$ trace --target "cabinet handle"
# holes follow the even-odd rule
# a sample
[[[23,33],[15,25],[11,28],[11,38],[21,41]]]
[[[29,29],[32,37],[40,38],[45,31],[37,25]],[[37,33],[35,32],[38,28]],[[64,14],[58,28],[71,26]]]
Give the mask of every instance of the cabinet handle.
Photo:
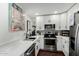
[[[37,48],[38,50],[38,45]]]

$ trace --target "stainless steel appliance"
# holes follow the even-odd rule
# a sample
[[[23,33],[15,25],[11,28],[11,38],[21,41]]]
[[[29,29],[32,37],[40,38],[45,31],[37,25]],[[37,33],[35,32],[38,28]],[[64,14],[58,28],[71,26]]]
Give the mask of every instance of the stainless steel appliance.
[[[55,51],[56,49],[56,38],[44,38],[44,48],[47,50]]]
[[[78,12],[74,14],[74,26],[73,24],[70,28],[70,53],[71,51],[70,55],[74,55],[79,56],[79,24],[78,26],[79,22],[79,12]],[[73,40],[73,38],[74,38],[74,39]]]
[[[79,23],[77,26],[75,37],[75,55],[78,56],[79,56]]]
[[[55,29],[55,24],[45,24],[45,28],[44,41],[44,49],[49,50],[53,50],[51,51],[56,50],[56,42]]]
[[[70,37],[70,46],[69,53],[70,51],[69,55],[71,56],[75,56],[75,38],[74,37]]]
[[[55,24],[45,24],[45,29],[51,29],[55,28]]]
[[[24,56],[35,56],[35,47],[36,43],[34,43],[24,54]]]

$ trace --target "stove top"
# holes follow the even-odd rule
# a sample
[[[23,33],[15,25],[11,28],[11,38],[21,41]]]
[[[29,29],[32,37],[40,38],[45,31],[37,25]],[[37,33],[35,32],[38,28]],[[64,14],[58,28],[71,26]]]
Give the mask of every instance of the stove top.
[[[56,38],[55,34],[46,34],[45,33],[44,38]]]

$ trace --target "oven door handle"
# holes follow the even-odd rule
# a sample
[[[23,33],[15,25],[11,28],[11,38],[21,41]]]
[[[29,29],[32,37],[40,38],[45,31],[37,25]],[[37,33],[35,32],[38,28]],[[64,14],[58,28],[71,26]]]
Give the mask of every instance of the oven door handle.
[[[28,57],[31,53],[32,53],[35,48],[31,49],[33,50],[28,50],[26,54],[27,54]]]
[[[31,47],[25,54],[28,56],[35,50],[35,44],[32,46]]]

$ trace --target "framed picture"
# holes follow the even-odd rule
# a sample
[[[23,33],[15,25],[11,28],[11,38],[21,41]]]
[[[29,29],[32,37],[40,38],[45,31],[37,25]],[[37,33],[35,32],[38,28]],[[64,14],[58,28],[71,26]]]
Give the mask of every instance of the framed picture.
[[[9,23],[10,31],[14,32],[18,31],[22,31],[25,30],[25,23],[23,15],[23,11],[19,6],[14,3],[10,3],[9,6]]]

